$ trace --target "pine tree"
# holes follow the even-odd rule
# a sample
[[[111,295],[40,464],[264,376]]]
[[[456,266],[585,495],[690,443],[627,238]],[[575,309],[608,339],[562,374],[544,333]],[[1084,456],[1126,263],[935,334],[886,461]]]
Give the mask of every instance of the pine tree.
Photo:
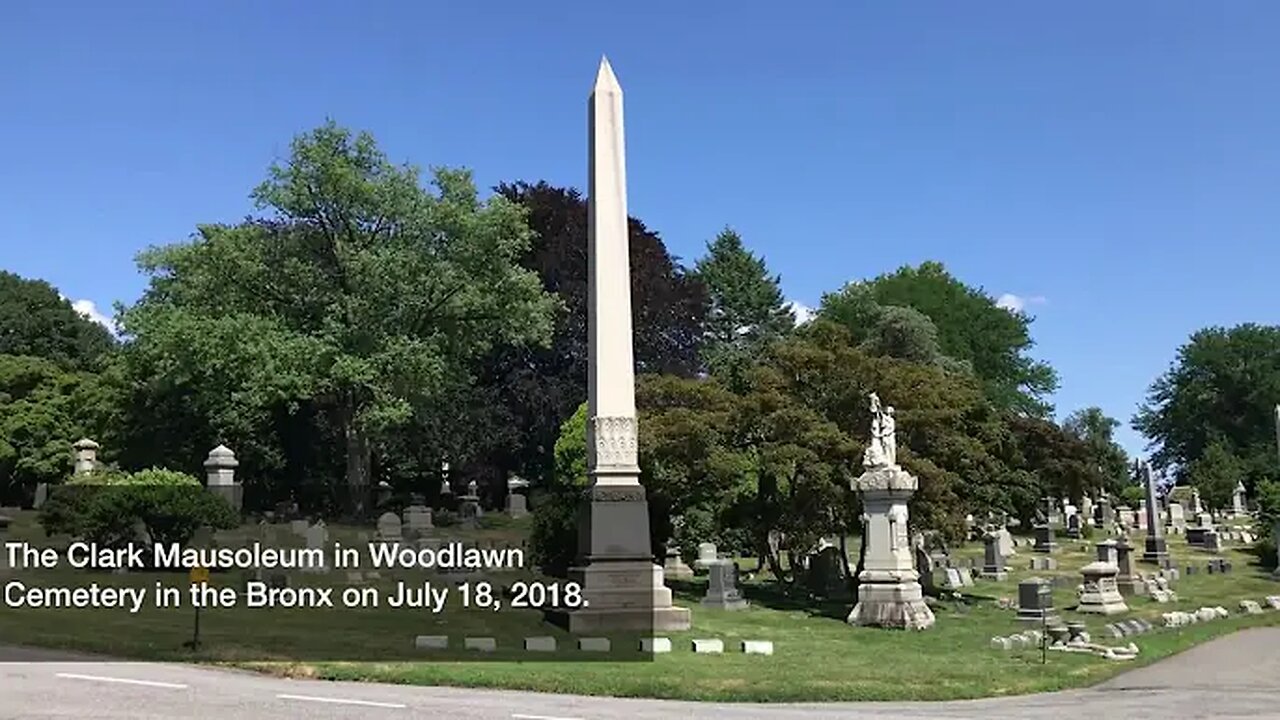
[[[740,236],[727,226],[707,247],[707,254],[696,263],[695,273],[706,288],[710,299],[710,309],[707,319],[707,335],[703,351],[703,362],[712,374],[731,373],[766,344],[787,334],[795,327],[796,317],[786,303],[780,287],[780,276],[770,274],[763,258],[755,255],[745,247]]]

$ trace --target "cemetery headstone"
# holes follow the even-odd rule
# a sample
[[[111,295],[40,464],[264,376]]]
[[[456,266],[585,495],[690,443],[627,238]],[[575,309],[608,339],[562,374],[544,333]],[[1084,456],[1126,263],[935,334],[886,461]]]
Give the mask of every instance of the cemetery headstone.
[[[816,553],[810,556],[806,578],[809,591],[814,594],[821,597],[834,597],[843,594],[847,587],[844,577],[843,565],[838,547],[833,545],[826,545]]]
[[[999,535],[995,532],[988,532],[984,537],[984,561],[981,575],[985,578],[1002,581],[1008,577],[1005,567],[1005,561],[999,550]]]
[[[741,593],[736,584],[737,576],[737,565],[731,560],[719,560],[708,567],[709,575],[709,583],[707,593],[700,603],[704,606],[724,610],[740,610],[746,608],[748,604],[742,597]]]
[[[1067,538],[1074,540],[1079,540],[1082,536],[1081,524],[1082,522],[1082,517],[1079,513],[1075,513],[1068,516],[1067,519],[1065,534]]]
[[[1222,547],[1221,537],[1215,529],[1209,529],[1204,532],[1201,546],[1205,551],[1212,552],[1222,552]]]
[[[711,564],[719,560],[717,547],[715,543],[707,542],[698,544],[698,556],[694,563],[695,570],[708,570]]]
[[[405,508],[402,528],[406,528],[414,534],[423,534],[433,529],[434,518],[432,509],[424,504],[414,504]]]
[[[388,512],[380,516],[377,522],[377,540],[387,542],[398,542],[403,540],[402,525],[400,518],[393,513]]]
[[[1246,489],[1242,482],[1238,482],[1232,494],[1232,514],[1237,517],[1247,514],[1246,497]]]
[[[674,540],[669,540],[666,546],[666,554],[664,564],[664,571],[667,578],[678,580],[691,580],[694,576],[694,570],[686,564],[682,557],[678,546]]]
[[[1119,591],[1116,580],[1118,573],[1118,566],[1112,563],[1097,561],[1084,566],[1081,570],[1083,585],[1080,591],[1077,612],[1110,615],[1129,611]]]
[[[1123,596],[1146,595],[1146,583],[1134,573],[1132,553],[1133,549],[1125,538],[1121,538],[1115,545],[1116,553],[1116,562],[1118,570],[1116,578],[1117,587]]]
[[[1047,622],[1052,617],[1053,609],[1053,602],[1050,582],[1044,579],[1035,577],[1019,582],[1018,591],[1018,605],[1017,620],[1041,623]]]
[[[328,568],[327,556],[328,552],[329,532],[323,520],[319,520],[307,530],[306,537],[307,549],[312,550],[321,550],[319,557],[321,562],[318,566],[313,566],[304,570],[310,572],[326,572]]]

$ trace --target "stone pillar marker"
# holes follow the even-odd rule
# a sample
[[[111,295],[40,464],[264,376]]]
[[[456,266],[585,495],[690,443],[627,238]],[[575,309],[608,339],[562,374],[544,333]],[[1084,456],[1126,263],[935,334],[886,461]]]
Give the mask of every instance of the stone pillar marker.
[[[622,90],[607,59],[602,58],[588,105],[588,235],[588,395],[587,452],[589,485],[579,519],[579,565],[571,571],[571,578],[581,584],[588,607],[566,613],[570,633],[605,630],[678,631],[691,627],[690,610],[672,606],[672,593],[664,584],[663,568],[655,563],[650,541],[647,499],[639,480],[634,373],[630,270]]]
[[[88,438],[83,438],[72,445],[75,452],[75,460],[74,473],[78,475],[90,473],[95,469],[97,452],[101,448],[98,443]]]
[[[1142,561],[1163,566],[1169,562],[1169,558],[1166,541],[1162,532],[1162,524],[1157,516],[1157,507],[1154,481],[1148,463],[1142,462],[1141,467],[1146,493],[1146,516],[1147,522],[1145,546]]]
[[[859,576],[857,602],[846,620],[849,624],[910,629],[927,629],[935,623],[935,616],[925,602],[908,537],[908,501],[918,488],[918,479],[896,464],[896,423],[893,407],[882,407],[877,395],[873,393],[869,396],[872,419],[872,439],[863,457],[864,473],[851,483],[861,497],[863,506],[863,541],[865,548],[864,569]]]
[[[237,510],[241,510],[243,502],[242,486],[235,481],[235,470],[239,464],[232,450],[221,444],[210,451],[204,465],[206,472],[206,486],[208,490],[223,497]]]

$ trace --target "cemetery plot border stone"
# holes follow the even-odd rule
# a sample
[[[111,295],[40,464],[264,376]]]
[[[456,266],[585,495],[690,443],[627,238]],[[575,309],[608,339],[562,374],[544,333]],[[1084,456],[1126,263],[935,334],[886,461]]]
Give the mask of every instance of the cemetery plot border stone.
[[[555,652],[557,647],[556,638],[551,636],[541,636],[539,637],[530,637],[524,639],[524,650],[532,652]]]
[[[488,653],[496,651],[497,645],[496,639],[491,637],[466,637],[464,640],[464,649]]]
[[[641,652],[651,653],[655,654],[672,652],[672,642],[670,638],[664,637],[655,637],[653,638],[642,638],[640,642],[640,648]]]
[[[751,654],[772,656],[774,652],[774,646],[772,641],[762,640],[744,640],[740,643],[743,654]]]
[[[724,644],[722,639],[694,639],[691,644],[693,652],[697,654],[722,654],[724,651]]]
[[[578,645],[578,650],[588,652],[609,652],[611,647],[611,643],[609,638],[590,637],[579,638]]]
[[[415,648],[421,650],[444,650],[448,648],[449,640],[449,636],[417,636],[415,639]]]

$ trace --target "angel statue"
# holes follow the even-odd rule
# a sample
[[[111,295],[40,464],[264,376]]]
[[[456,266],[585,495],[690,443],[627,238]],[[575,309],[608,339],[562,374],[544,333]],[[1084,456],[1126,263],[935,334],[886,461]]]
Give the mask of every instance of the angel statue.
[[[896,423],[893,407],[883,407],[877,393],[870,393],[870,408],[872,416],[871,429],[871,442],[864,454],[863,465],[869,468],[891,466],[896,466]]]

